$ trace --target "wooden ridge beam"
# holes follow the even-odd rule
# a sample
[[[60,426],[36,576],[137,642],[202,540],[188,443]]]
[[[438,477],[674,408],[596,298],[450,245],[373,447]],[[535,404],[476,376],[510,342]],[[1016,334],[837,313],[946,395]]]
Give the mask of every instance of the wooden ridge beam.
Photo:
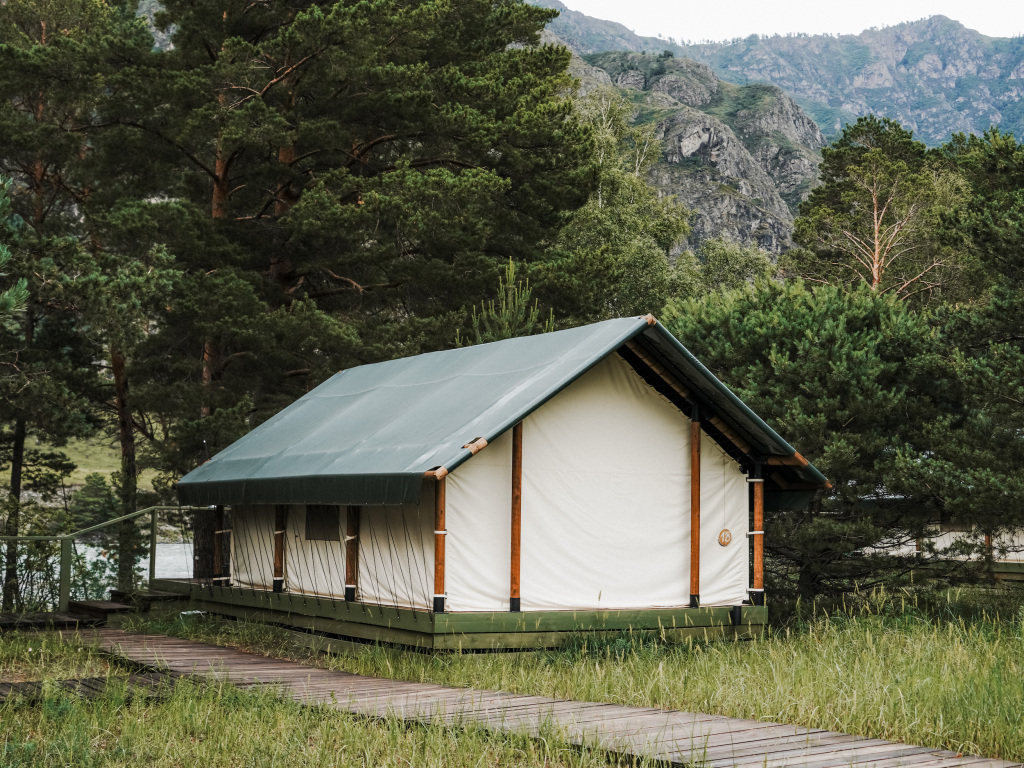
[[[771,456],[767,458],[765,463],[772,466],[795,466],[803,468],[809,465],[809,461],[798,452],[794,452],[794,454],[787,456]]]

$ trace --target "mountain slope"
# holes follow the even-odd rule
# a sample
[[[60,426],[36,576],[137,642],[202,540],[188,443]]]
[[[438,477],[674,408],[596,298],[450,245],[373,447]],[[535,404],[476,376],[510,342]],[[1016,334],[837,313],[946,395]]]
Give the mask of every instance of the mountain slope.
[[[858,35],[801,35],[762,37],[753,36],[724,43],[679,46],[665,39],[638,37],[623,26],[566,9],[556,0],[531,0],[539,4],[559,8],[563,14],[548,27],[579,54],[607,51],[670,51],[708,64],[720,78],[737,83],[767,82],[785,89],[815,120],[827,136],[835,135],[843,124],[869,112],[893,118],[914,131],[919,139],[934,146],[947,140],[952,133],[960,131],[979,133],[994,124],[1021,137],[1024,133],[1024,38],[993,38],[981,34],[941,15],[881,29],[869,29]]]
[[[683,49],[678,45],[659,38],[639,36],[620,23],[598,19],[570,9],[558,0],[527,0],[530,4],[558,10],[560,15],[548,25],[548,30],[559,38],[565,45],[578,54],[585,54],[609,51],[627,51],[659,53],[667,49],[679,55]]]
[[[636,53],[602,53],[574,62],[573,71],[583,82],[583,91],[610,83],[620,88],[637,107],[637,123],[655,124],[657,137],[662,141],[664,156],[651,173],[651,180],[663,193],[673,195],[693,211],[691,248],[708,238],[723,235],[740,242],[755,243],[768,250],[779,253],[789,245],[795,208],[815,181],[824,138],[812,120],[778,87],[763,84],[742,86],[720,80],[706,65],[687,59]]]
[[[722,77],[739,82],[764,81],[775,83],[797,97],[831,133],[839,129],[839,120],[871,112],[893,118],[915,131],[920,139],[932,145],[946,141],[956,131],[980,133],[994,123],[1019,135],[1024,129],[1024,38],[990,38],[945,17],[935,16],[927,19],[864,32],[856,36],[801,36],[748,39],[726,44],[686,46],[685,55],[709,63]]]

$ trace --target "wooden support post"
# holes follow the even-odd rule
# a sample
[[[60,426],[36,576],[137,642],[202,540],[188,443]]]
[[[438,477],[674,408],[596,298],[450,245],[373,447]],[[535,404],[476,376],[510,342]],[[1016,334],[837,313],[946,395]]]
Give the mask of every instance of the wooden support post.
[[[445,613],[445,539],[446,535],[445,520],[445,507],[446,479],[443,475],[436,479],[435,492],[434,581],[433,609],[435,613]]]
[[[347,506],[347,525],[345,541],[345,600],[349,602],[357,601],[360,510],[360,506]]]
[[[277,504],[275,508],[273,574],[273,592],[282,593],[285,587],[286,541],[286,533],[289,507],[285,504]]]
[[[513,427],[512,438],[512,484],[511,507],[511,561],[510,584],[510,612],[517,612],[521,611],[520,594],[521,529],[521,497],[522,475],[522,441],[523,425],[520,421]]]
[[[753,541],[753,568],[752,587],[750,591],[751,604],[760,606],[765,604],[764,585],[764,480],[762,476],[762,464],[756,461],[752,475],[748,480],[753,486],[753,530],[751,534]]]
[[[691,433],[690,437],[691,447],[690,455],[691,471],[691,496],[690,509],[691,513],[690,552],[690,608],[696,608],[700,606],[700,475],[701,453],[701,419],[700,406],[694,402],[691,413]]]

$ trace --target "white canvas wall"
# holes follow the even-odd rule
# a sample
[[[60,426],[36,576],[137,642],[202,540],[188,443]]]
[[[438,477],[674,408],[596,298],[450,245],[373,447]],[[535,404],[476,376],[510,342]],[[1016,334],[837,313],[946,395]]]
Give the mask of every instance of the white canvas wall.
[[[508,611],[509,605],[511,530],[510,516],[512,439],[509,430],[446,478],[446,587],[449,611]]]
[[[612,355],[525,420],[523,429],[522,610],[648,608],[689,604],[689,421],[669,402],[655,392],[618,356]],[[447,498],[447,591],[450,610],[508,610],[510,547],[511,441],[509,432],[449,475]],[[702,540],[701,595],[703,604],[735,604],[746,598],[748,492],[743,474],[706,435],[702,447]],[[733,542],[723,548],[716,539],[723,528],[730,528]]]
[[[285,540],[286,576],[286,588],[288,592],[343,598],[345,582],[344,534],[346,525],[346,506],[339,509],[339,541],[306,540],[305,536],[306,528],[306,505],[289,505]]]
[[[425,480],[419,505],[383,506],[366,506],[361,508],[360,525],[358,576],[359,582],[359,599],[364,602],[427,609],[431,609],[433,595],[434,483]],[[451,559],[446,552],[446,562]]]
[[[740,473],[738,466],[709,436],[703,434],[701,449],[701,538],[700,597],[702,605],[737,605],[747,598],[749,583],[749,540],[746,534],[749,530],[749,493],[746,476]],[[731,542],[723,547],[719,542],[719,534],[727,529],[731,536]]]
[[[232,507],[231,516],[232,533],[230,537],[230,567],[232,583],[238,586],[269,590],[273,588],[273,563],[275,508],[271,505]]]

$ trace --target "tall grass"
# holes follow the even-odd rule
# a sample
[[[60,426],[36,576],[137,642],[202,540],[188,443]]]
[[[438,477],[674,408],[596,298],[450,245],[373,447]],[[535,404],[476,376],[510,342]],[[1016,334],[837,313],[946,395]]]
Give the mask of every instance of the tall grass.
[[[164,702],[127,701],[123,690],[114,689],[90,703],[53,691],[37,706],[9,704],[0,708],[0,764],[7,767],[120,766],[174,767],[200,765],[204,768],[326,766],[478,766],[511,765],[541,768],[593,768],[609,765],[606,755],[575,749],[552,735],[539,739],[436,725],[408,727],[398,720],[369,720],[321,707],[306,707],[279,697],[272,691],[240,691],[227,686],[208,688],[180,681]]]
[[[86,677],[101,677],[126,673],[122,670],[112,666],[110,658],[100,653],[73,633],[27,633],[0,633],[0,681],[53,680]]]
[[[356,654],[314,657],[309,660],[325,667],[383,677],[633,705],[662,707],[804,725],[1024,762],[1024,730],[1019,721],[1024,708],[1024,637],[1018,596],[1010,595],[1000,603],[980,602],[977,593],[952,593],[928,604],[878,594],[843,612],[806,617],[749,642],[699,642],[678,646],[664,645],[654,633],[628,633],[607,642],[581,637],[557,651],[483,654],[453,653],[430,655],[371,645]],[[269,626],[209,620],[189,623],[174,619],[151,625],[151,629],[241,646],[259,652],[305,658],[306,652],[290,647],[286,634]]]

